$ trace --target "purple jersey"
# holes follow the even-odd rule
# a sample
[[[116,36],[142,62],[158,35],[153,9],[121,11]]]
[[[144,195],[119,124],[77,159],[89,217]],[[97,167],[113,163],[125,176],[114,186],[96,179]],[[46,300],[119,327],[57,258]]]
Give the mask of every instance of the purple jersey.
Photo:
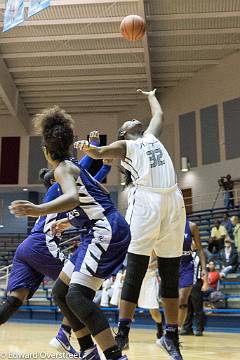
[[[181,259],[181,262],[190,262],[193,260],[192,253],[192,247],[191,249],[192,243],[192,234],[191,232],[189,220],[187,219],[186,221],[185,230],[183,247],[183,251]]]
[[[179,288],[183,288],[188,287],[193,285],[194,267],[192,252],[191,245],[192,247],[192,237],[189,220],[187,218],[186,222],[184,238],[183,249],[183,253],[181,258],[180,267],[179,274],[180,272],[179,287]]]
[[[107,214],[111,212],[115,212],[116,209],[106,189],[81,166],[80,166],[80,174],[77,180],[76,179],[76,184],[78,189],[80,205],[68,213],[68,218],[72,225],[78,228],[86,227],[89,228],[97,221],[102,218]]]

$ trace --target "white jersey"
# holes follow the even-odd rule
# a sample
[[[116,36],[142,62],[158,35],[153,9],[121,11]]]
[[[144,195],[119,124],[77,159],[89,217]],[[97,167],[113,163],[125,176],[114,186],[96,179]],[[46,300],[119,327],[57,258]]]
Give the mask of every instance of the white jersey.
[[[130,171],[134,185],[137,185],[150,188],[172,188],[176,183],[176,173],[171,159],[167,151],[161,142],[153,135],[148,133],[136,140],[126,140],[126,157],[121,163],[123,167]]]

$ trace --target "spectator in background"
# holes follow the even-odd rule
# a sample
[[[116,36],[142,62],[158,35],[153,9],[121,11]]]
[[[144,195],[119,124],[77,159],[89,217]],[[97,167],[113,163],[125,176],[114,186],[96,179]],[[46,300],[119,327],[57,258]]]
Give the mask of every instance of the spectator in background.
[[[218,181],[219,186],[222,186],[224,189],[224,207],[227,209],[234,208],[234,196],[233,191],[234,183],[232,179],[230,174],[229,174],[225,177],[221,177]]]
[[[213,253],[214,247],[217,254],[223,247],[224,249],[224,241],[227,235],[228,235],[227,232],[226,228],[222,225],[221,224],[219,220],[217,220],[214,222],[214,226],[211,231],[211,236],[209,240],[208,250],[212,253]]]
[[[224,249],[220,252],[220,260],[222,264],[222,268],[221,273],[220,272],[221,277],[225,277],[227,274],[236,272],[238,268],[238,254],[236,250],[232,245],[232,242],[230,238],[226,238],[224,243],[225,245]]]
[[[212,260],[207,264],[208,274],[208,282],[209,288],[207,292],[206,293],[210,294],[211,292],[216,291],[217,291],[218,287],[218,283],[221,278],[221,274],[216,270],[216,265],[214,261]]]
[[[228,234],[231,239],[233,239],[233,225],[230,218],[229,219],[229,215],[226,211],[226,214],[225,212],[223,216],[223,220],[221,224],[222,225],[223,225],[227,231]]]
[[[231,219],[231,221],[234,227],[233,230],[233,234],[235,245],[236,248],[238,253],[240,254],[240,224],[238,216],[232,216]]]

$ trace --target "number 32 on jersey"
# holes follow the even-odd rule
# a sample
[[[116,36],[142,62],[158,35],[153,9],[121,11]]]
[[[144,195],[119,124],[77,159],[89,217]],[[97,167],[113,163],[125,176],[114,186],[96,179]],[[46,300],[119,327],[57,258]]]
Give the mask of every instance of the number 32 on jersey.
[[[151,168],[152,168],[166,164],[163,158],[163,154],[161,149],[159,147],[158,149],[152,150],[147,151],[146,154],[148,155],[150,162],[150,164]]]

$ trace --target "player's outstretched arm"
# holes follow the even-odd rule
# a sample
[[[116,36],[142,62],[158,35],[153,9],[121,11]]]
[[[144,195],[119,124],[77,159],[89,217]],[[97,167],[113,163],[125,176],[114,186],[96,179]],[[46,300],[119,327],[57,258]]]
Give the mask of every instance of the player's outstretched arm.
[[[125,140],[123,140],[117,141],[109,145],[100,147],[95,147],[91,145],[88,141],[84,140],[80,141],[78,141],[74,143],[74,148],[81,150],[87,155],[94,159],[120,159],[124,160],[126,156],[126,144]]]
[[[32,217],[54,213],[61,213],[66,211],[71,210],[79,204],[79,197],[78,192],[75,181],[75,177],[77,176],[75,169],[71,164],[60,164],[55,170],[54,175],[56,180],[61,187],[63,194],[57,198],[47,203],[43,203],[39,205],[36,205],[30,202],[26,201],[19,200],[13,201],[9,207],[10,212],[16,216],[32,216]]]
[[[156,93],[156,89],[153,90],[149,92],[145,92],[138,88],[137,92],[145,96],[147,96],[150,106],[152,115],[152,118],[148,127],[145,133],[150,133],[157,137],[159,137],[161,133],[163,124],[163,112],[159,102],[158,101],[155,94]]]

